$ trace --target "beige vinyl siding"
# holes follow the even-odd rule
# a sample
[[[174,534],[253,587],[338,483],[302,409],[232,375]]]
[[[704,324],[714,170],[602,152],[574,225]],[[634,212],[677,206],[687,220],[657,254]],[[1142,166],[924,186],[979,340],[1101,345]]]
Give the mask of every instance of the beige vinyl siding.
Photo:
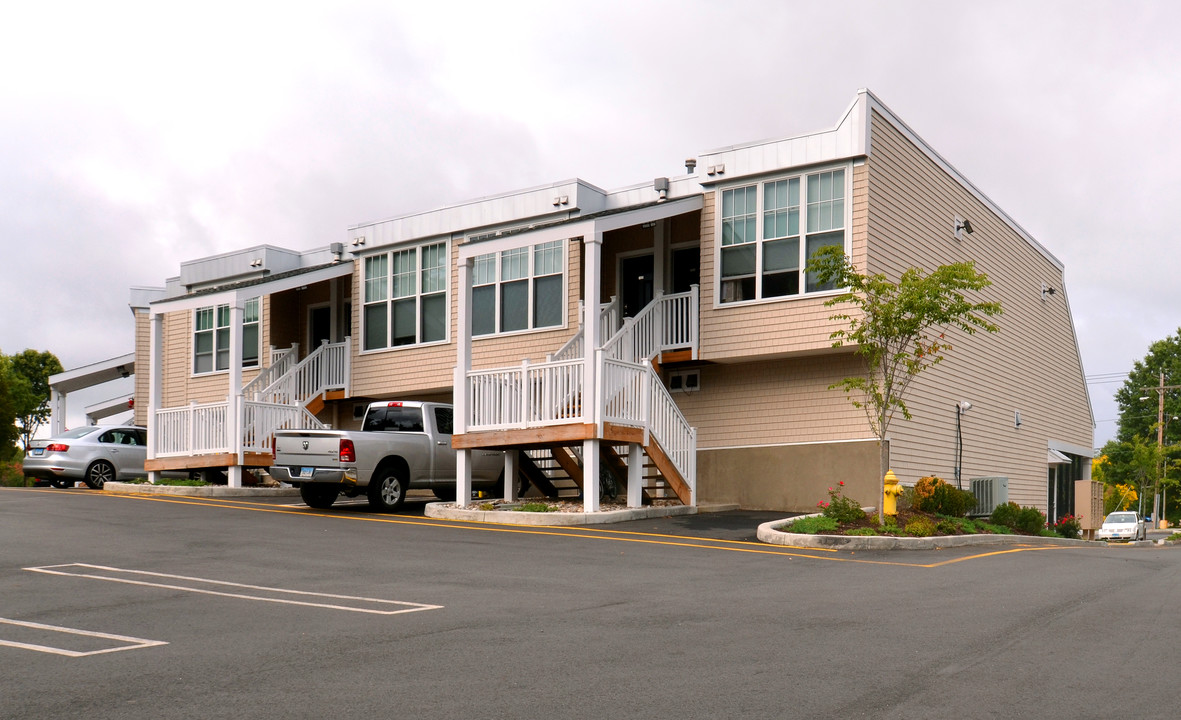
[[[163,380],[161,399],[163,409],[182,406],[192,403],[220,402],[227,399],[229,388],[229,372],[223,371],[195,376],[192,372],[193,362],[192,309],[163,314],[163,340],[164,356],[162,360]],[[260,303],[260,362],[264,367],[270,364],[269,297],[263,296]],[[260,372],[255,367],[242,371],[242,385],[249,383]],[[143,328],[144,343],[150,343],[148,323]],[[146,380],[148,362],[145,358],[143,367]],[[143,390],[146,405],[148,390],[145,382]],[[137,346],[141,340],[137,336]]]
[[[673,393],[674,399],[691,425],[697,428],[697,440],[699,451],[711,448],[866,439],[872,437],[864,413],[847,402],[842,392],[828,389],[829,385],[859,371],[860,362],[852,352],[743,363],[701,366],[701,390],[690,393]]]
[[[134,309],[135,376],[133,392],[134,403],[133,412],[133,423],[142,426],[146,426],[149,393],[150,371],[150,315],[148,309]]]
[[[1089,449],[1093,440],[1092,420],[1061,270],[890,124],[875,113],[872,120],[872,149],[869,161],[869,270],[897,277],[908,266],[931,268],[944,263],[971,260],[994,282],[981,297],[1000,301],[1005,311],[998,319],[1000,333],[970,336],[954,330],[946,333],[954,348],[943,364],[918,377],[907,400],[914,420],[897,419],[892,427],[892,468],[907,483],[931,473],[950,480],[954,476],[955,402],[968,399],[974,407],[963,415],[963,479],[1001,474],[1010,478],[1010,499],[1025,505],[1046,506],[1047,440],[1057,440]],[[970,220],[975,232],[956,241],[952,226],[956,216]],[[1059,291],[1043,303],[1040,290],[1043,282]],[[1023,426],[1014,428],[1014,411],[1020,411]]]
[[[720,190],[706,192],[701,218],[700,357],[704,360],[724,362],[756,357],[825,350],[831,347],[830,334],[834,326],[829,319],[834,310],[823,305],[830,295],[791,298],[716,306],[717,275],[715,246],[717,221],[716,208]],[[868,196],[868,173],[863,163],[855,163],[852,169],[851,220],[850,228],[852,260],[860,267],[864,267],[866,252]]]
[[[450,319],[450,342],[421,347],[408,347],[360,353],[363,279],[363,262],[356,263],[353,286],[352,395],[358,397],[403,397],[448,391],[452,388],[454,369],[457,364],[458,314],[458,243],[452,241],[449,295]],[[517,365],[526,357],[535,362],[544,361],[546,354],[555,352],[576,332],[579,325],[578,310],[582,289],[581,243],[576,240],[566,242],[567,264],[566,282],[567,312],[567,327],[553,330],[523,332],[510,335],[475,338],[472,345],[473,368],[488,368]]]

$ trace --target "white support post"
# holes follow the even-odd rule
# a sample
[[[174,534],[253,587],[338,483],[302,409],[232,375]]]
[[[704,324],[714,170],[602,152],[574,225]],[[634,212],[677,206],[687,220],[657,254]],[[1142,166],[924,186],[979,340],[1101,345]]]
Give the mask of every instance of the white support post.
[[[629,508],[638,508],[642,506],[643,488],[643,466],[642,447],[637,443],[629,443],[627,466],[628,475],[627,484],[627,502]]]
[[[596,439],[585,439],[583,443],[583,490],[584,512],[596,512],[600,510],[599,480],[600,462],[600,441]]]
[[[163,314],[149,314],[149,361],[147,370],[149,379],[147,406],[147,439],[146,458],[156,459],[159,445],[159,425],[157,415],[161,407],[162,399],[163,327]],[[148,472],[149,483],[155,484],[159,482],[162,474],[158,471]]]
[[[456,506],[460,508],[467,507],[471,502],[472,482],[471,449],[461,449],[456,452]]]
[[[56,437],[66,430],[66,394],[58,391],[56,387],[50,386],[50,407],[51,411],[50,422],[50,429],[51,437]]]
[[[453,383],[454,433],[459,436],[466,432],[469,414],[467,398],[468,375],[472,365],[470,312],[472,295],[471,288],[471,276],[475,261],[469,258],[460,262],[458,267],[457,324],[459,336],[457,340],[457,361]]]
[[[229,306],[230,317],[229,360],[229,387],[227,407],[230,451],[236,455],[235,463],[228,468],[227,479],[228,487],[236,488],[242,486],[244,457],[243,440],[242,365],[243,347],[242,349],[243,301],[236,296]]]
[[[698,360],[700,315],[699,310],[699,285],[693,284],[691,288],[689,315],[688,319],[691,342],[691,359]]]
[[[518,479],[519,469],[519,451],[514,449],[504,452],[504,481],[503,496],[506,501],[514,503],[517,499],[517,489],[519,485]]]
[[[591,402],[597,398],[596,390],[599,382],[597,375],[597,353],[603,342],[599,320],[599,299],[601,292],[601,257],[603,233],[596,227],[589,237],[584,237],[584,293],[583,304],[585,316],[583,320],[584,336],[584,370],[582,410],[584,423],[592,423],[599,425],[601,412],[597,402]],[[594,484],[597,492],[597,477]]]

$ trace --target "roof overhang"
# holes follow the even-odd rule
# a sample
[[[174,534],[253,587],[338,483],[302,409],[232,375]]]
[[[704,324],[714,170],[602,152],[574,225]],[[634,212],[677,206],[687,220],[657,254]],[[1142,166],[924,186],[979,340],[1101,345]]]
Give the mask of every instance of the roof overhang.
[[[1047,463],[1051,465],[1067,464],[1071,464],[1072,462],[1071,458],[1060,452],[1051,448],[1047,450]]]
[[[305,272],[286,273],[271,280],[257,281],[232,285],[222,289],[205,290],[185,296],[152,302],[149,314],[154,315],[217,305],[227,305],[242,306],[246,300],[264,295],[269,295],[345,276],[350,276],[353,272],[353,264],[350,260],[328,266],[311,269]]]
[[[87,417],[97,421],[101,419],[122,413],[132,411],[132,406],[133,394],[126,394],[86,406],[84,410]]]
[[[516,231],[503,237],[464,244],[459,249],[459,258],[461,262],[469,258],[540,243],[579,237],[586,237],[626,227],[657,221],[700,210],[704,207],[704,196],[698,195],[690,197],[637,208],[633,210],[617,211],[591,217],[570,220],[541,227]]]
[[[131,353],[49,376],[48,381],[51,388],[60,393],[69,393],[122,378],[128,377],[135,373],[135,353]]]

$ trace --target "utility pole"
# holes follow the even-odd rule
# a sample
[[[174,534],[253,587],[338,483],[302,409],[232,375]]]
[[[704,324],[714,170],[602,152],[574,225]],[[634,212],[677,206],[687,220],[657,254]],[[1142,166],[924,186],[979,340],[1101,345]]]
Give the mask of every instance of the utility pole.
[[[1161,480],[1165,465],[1163,449],[1165,423],[1164,419],[1165,399],[1165,391],[1181,389],[1181,385],[1165,385],[1165,379],[1163,369],[1159,374],[1159,384],[1155,387],[1142,387],[1142,392],[1156,391],[1158,395],[1158,418],[1157,427],[1159,460],[1158,475],[1154,484],[1154,500],[1153,513],[1154,521],[1159,528],[1160,517],[1164,512],[1163,504],[1159,504]],[[1146,400],[1147,396],[1140,399]]]

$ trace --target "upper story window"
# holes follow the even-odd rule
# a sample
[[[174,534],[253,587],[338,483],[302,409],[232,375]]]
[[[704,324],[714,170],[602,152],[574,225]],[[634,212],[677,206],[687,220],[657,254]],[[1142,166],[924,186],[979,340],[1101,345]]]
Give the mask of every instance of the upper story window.
[[[230,313],[229,304],[196,309],[194,313],[194,349],[193,372],[197,374],[229,369]],[[259,363],[260,333],[260,298],[251,298],[244,303],[242,334],[242,367],[257,367]]]
[[[447,244],[442,242],[366,257],[364,265],[362,331],[364,350],[370,350],[443,341],[447,338],[447,295],[448,261]]]
[[[726,303],[796,295],[833,289],[803,271],[810,256],[823,247],[836,245],[847,251],[846,212],[846,169],[840,169],[766,181],[722,191],[719,302]]]
[[[563,289],[565,263],[564,240],[550,242],[474,257],[472,301],[472,335],[481,335],[561,326],[566,306]]]

